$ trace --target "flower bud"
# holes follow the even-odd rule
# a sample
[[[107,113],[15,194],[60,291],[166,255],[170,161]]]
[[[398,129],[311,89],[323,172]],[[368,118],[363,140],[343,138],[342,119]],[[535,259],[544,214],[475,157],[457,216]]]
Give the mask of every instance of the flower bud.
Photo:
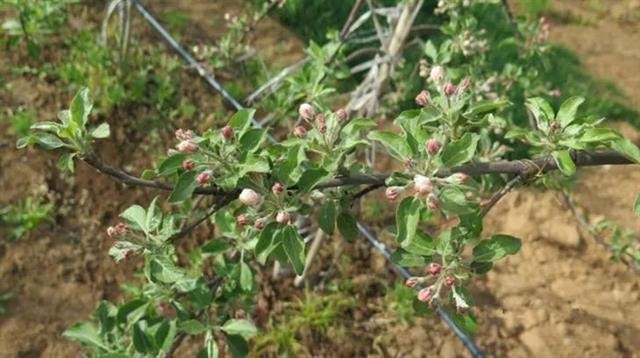
[[[259,230],[263,229],[265,226],[265,220],[263,219],[257,219],[254,224],[254,227]]]
[[[427,197],[427,207],[432,210],[436,210],[438,209],[440,205],[438,198],[432,193],[430,193]]]
[[[221,133],[224,138],[224,139],[228,140],[232,138],[234,134],[234,131],[228,124],[221,129]]]
[[[348,114],[345,108],[341,107],[342,108],[338,108],[335,112],[335,114],[340,121],[344,121],[348,120]]]
[[[425,147],[428,153],[432,155],[437,153],[442,145],[434,138],[429,138],[425,143]]]
[[[556,98],[561,96],[561,91],[558,89],[554,89],[549,92],[549,95],[552,97],[556,97]]]
[[[116,230],[113,226],[109,226],[107,229],[107,236],[110,238],[114,237],[116,234]]]
[[[407,167],[411,167],[415,164],[415,160],[412,158],[408,158],[404,160],[403,159],[403,164]]]
[[[273,184],[272,188],[272,192],[277,195],[283,192],[284,191],[284,187],[281,183],[277,182]]]
[[[259,194],[257,194],[254,190],[250,189],[243,189],[239,196],[239,200],[245,205],[249,206],[253,206],[257,205],[261,202],[261,198]]]
[[[297,137],[303,137],[306,135],[307,131],[303,126],[296,126],[293,131],[293,134]]]
[[[288,224],[290,220],[290,215],[288,212],[284,211],[279,211],[276,216],[276,221],[281,224]]]
[[[178,140],[188,140],[192,138],[193,136],[193,132],[190,130],[177,129],[175,132],[175,135]]]
[[[434,262],[432,262],[427,265],[426,272],[434,276],[437,276],[440,272],[442,268],[442,265],[438,263]]]
[[[417,192],[421,194],[427,194],[431,192],[432,190],[432,186],[431,181],[428,177],[421,175],[415,175],[413,180],[414,182],[414,187],[416,191]]]
[[[392,187],[388,187],[385,191],[385,197],[390,201],[395,201],[399,196],[404,189],[403,187],[398,186],[394,186]]]
[[[469,177],[467,174],[463,173],[455,173],[445,179],[447,182],[458,185],[464,183],[468,181]]]
[[[405,286],[409,288],[413,288],[415,286],[419,283],[419,278],[417,277],[409,277],[405,282]]]
[[[429,94],[426,90],[422,90],[415,98],[415,101],[417,105],[421,106],[425,106],[428,104],[429,100]]]
[[[470,83],[470,79],[469,78],[465,78],[459,83],[459,87],[458,85],[460,91],[464,91],[465,89],[469,87]]]
[[[448,287],[450,287],[454,285],[455,281],[455,279],[451,276],[446,276],[444,279],[444,285]]]
[[[190,159],[189,159],[182,161],[182,168],[187,171],[192,170],[194,166],[194,161]]]
[[[307,120],[309,120],[314,117],[315,111],[312,105],[308,103],[304,103],[299,106],[298,112],[301,117]]]
[[[442,66],[437,65],[432,67],[429,76],[428,80],[434,82],[439,82],[443,80],[444,76],[444,70]]]
[[[449,81],[447,81],[443,86],[443,88],[442,89],[444,94],[448,97],[449,97],[456,93],[457,87]]]
[[[417,295],[418,300],[420,300],[422,302],[426,302],[430,301],[432,297],[434,292],[432,287],[428,287],[420,290]]]
[[[317,124],[318,129],[320,132],[321,133],[325,133],[327,128],[325,124],[321,122]]]
[[[318,113],[317,115],[316,113],[314,120],[315,118],[316,123],[324,123],[325,121],[325,115],[322,113]]]
[[[209,170],[205,171],[204,171],[197,175],[196,179],[198,183],[202,186],[206,184],[209,180],[211,176],[211,171],[207,171]]]
[[[125,249],[123,252],[124,258],[126,259],[130,257],[134,254],[134,250],[132,249]]]
[[[241,214],[236,217],[236,224],[242,226],[246,225],[248,220],[245,214]]]
[[[197,149],[197,145],[194,141],[190,140],[182,140],[176,147],[176,148],[179,152],[186,153],[194,153]]]

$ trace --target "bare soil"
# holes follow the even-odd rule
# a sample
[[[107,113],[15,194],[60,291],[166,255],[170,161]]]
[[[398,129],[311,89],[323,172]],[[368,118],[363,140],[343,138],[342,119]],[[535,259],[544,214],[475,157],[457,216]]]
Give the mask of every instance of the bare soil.
[[[525,241],[520,253],[497,265],[496,269],[475,284],[480,328],[476,341],[488,356],[533,357],[638,357],[640,350],[640,277],[622,264],[608,261],[608,253],[585,235],[556,193],[521,188],[506,196],[487,217],[486,233],[512,233]],[[12,203],[29,195],[42,195],[56,205],[55,224],[45,225],[16,242],[0,241],[0,293],[11,289],[15,297],[6,304],[8,312],[0,317],[0,357],[71,357],[81,352],[80,347],[60,337],[64,327],[89,315],[100,300],[120,298],[119,285],[135,279],[133,275],[140,263],[133,261],[117,265],[106,255],[110,243],[103,231],[129,204],[146,202],[158,193],[125,187],[80,163],[73,178],[62,177],[55,167],[56,155],[35,150],[15,151],[6,123],[0,123],[0,204]],[[300,334],[301,356],[436,356],[449,357],[468,356],[465,349],[438,317],[422,318],[411,324],[401,322],[383,307],[384,289],[394,278],[377,252],[363,242],[349,243],[330,239],[315,272],[325,271],[343,255],[349,255],[351,275],[358,306],[340,321],[347,331],[329,331],[324,337]],[[578,52],[591,73],[613,80],[629,94],[629,105],[640,104],[640,24],[632,15],[638,8],[638,1],[621,1],[610,7],[594,8],[591,2],[573,0],[554,5],[554,11],[590,19],[587,25],[558,24],[551,37]],[[606,217],[640,232],[640,221],[630,211],[634,194],[640,191],[640,167],[603,167],[581,171],[573,193],[581,209],[597,217]],[[8,75],[6,88],[0,92],[2,107],[26,106],[35,109],[41,117],[51,118],[69,99],[59,94],[54,85],[35,77]],[[115,132],[115,141],[100,148],[108,162],[141,171],[150,161],[133,139],[145,135],[124,129]],[[208,15],[239,9],[235,2],[193,2],[185,0],[160,2],[154,10],[178,6],[196,23],[191,29],[207,29],[206,38],[215,38],[216,31]],[[273,56],[300,56],[301,43],[272,21],[264,21],[258,47],[271,50]],[[301,292],[291,287],[289,279],[272,281],[267,267],[261,279],[263,292],[258,299],[260,309],[280,313],[276,297],[291,297]],[[640,132],[623,124],[613,124],[638,143]],[[0,56],[2,67],[20,61],[18,55],[4,56]],[[194,92],[200,102],[211,99],[205,87]],[[188,357],[193,350],[188,343],[180,355]],[[310,277],[311,283],[320,280],[317,274]]]

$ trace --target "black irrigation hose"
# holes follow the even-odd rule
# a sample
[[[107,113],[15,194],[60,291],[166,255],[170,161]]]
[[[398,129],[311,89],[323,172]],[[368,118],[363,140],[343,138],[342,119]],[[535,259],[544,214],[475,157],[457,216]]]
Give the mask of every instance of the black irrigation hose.
[[[178,54],[218,93],[237,110],[245,107],[233,97],[179,44],[176,40],[146,9],[138,0],[131,0],[136,9]],[[436,312],[447,324],[470,352],[473,357],[479,358],[485,357],[482,352],[471,338],[462,331],[453,321],[449,314],[441,308],[437,308]],[[391,262],[389,253],[384,244],[380,241],[359,222],[357,222],[357,227],[360,232],[376,249],[380,251],[387,261],[404,277],[408,278],[412,276],[408,270]],[[258,122],[254,120],[254,125],[261,126]]]

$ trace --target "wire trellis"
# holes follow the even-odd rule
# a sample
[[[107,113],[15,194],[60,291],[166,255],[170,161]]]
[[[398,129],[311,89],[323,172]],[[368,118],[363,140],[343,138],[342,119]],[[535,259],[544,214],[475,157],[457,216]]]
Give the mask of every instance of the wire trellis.
[[[159,22],[138,0],[129,0],[135,8],[144,18],[161,36],[173,50],[179,54],[199,76],[203,78],[207,84],[223,97],[234,109],[239,110],[245,108],[242,104],[226,91],[222,85],[202,66],[195,60]],[[483,358],[484,354],[471,338],[460,329],[455,323],[447,311],[441,308],[437,308],[436,312],[453,331],[474,358]],[[360,233],[366,238],[369,243],[381,253],[392,267],[406,279],[412,276],[410,272],[405,268],[394,263],[390,259],[391,255],[385,244],[379,240],[361,223],[357,221],[357,227]],[[254,119],[254,125],[258,127],[262,126],[260,122]],[[269,136],[270,141],[275,142],[274,138]]]

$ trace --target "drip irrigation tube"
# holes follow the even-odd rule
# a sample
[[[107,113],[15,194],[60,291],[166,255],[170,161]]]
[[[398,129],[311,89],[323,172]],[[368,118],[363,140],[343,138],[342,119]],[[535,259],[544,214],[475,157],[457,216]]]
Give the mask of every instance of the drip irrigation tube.
[[[225,90],[216,79],[203,68],[151,14],[138,0],[130,0],[136,9],[176,52],[217,92],[230,104],[237,110],[246,108]],[[437,308],[436,312],[454,332],[462,342],[474,358],[483,358],[484,356],[482,352],[471,338],[462,331],[453,321],[450,315],[443,308]],[[405,268],[394,264],[390,259],[391,255],[384,244],[377,239],[368,229],[359,222],[357,222],[357,227],[359,231],[385,258],[404,278],[408,278],[412,276],[410,272]],[[254,125],[261,127],[260,123],[254,119]]]

